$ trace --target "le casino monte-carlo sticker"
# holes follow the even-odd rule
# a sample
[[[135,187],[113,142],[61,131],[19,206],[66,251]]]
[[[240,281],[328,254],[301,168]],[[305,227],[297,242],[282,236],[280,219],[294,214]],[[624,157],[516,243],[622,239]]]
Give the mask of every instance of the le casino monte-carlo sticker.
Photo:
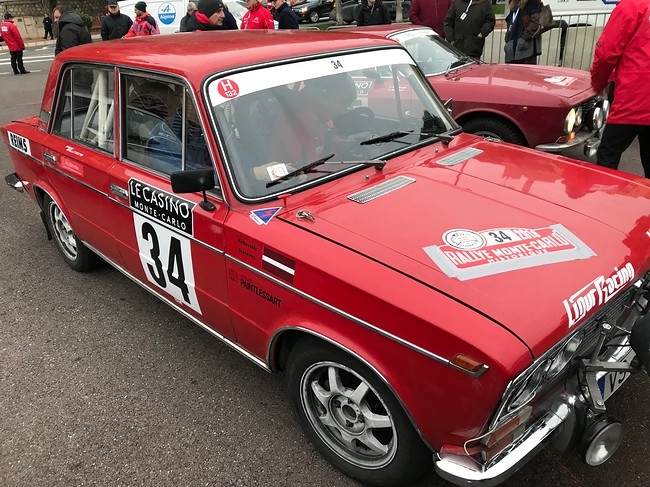
[[[462,281],[515,270],[561,262],[589,258],[595,256],[594,252],[561,224],[557,224],[546,227],[533,229],[521,228],[501,228],[478,231],[463,229],[455,229],[445,232],[442,237],[443,244],[430,246],[423,249],[445,274]]]

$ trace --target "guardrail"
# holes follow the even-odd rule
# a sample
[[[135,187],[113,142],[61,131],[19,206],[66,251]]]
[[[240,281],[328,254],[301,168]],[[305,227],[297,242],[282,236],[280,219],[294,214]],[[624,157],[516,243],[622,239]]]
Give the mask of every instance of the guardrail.
[[[559,16],[554,16],[555,27],[542,35],[542,53],[538,59],[538,64],[561,66],[589,70],[593,59],[594,46],[612,12],[597,12],[595,13]],[[486,39],[486,43],[482,60],[486,62],[504,62],[504,48],[506,28],[503,19],[499,19],[496,25],[501,27],[495,29]]]

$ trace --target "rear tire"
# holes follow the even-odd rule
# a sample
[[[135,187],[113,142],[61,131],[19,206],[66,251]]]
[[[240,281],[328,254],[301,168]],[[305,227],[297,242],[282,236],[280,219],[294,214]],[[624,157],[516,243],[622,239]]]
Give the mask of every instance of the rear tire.
[[[518,145],[524,146],[528,145],[526,140],[519,130],[510,123],[504,120],[494,117],[478,117],[470,120],[462,124],[463,130],[466,132],[486,137],[490,137]]]
[[[299,423],[310,441],[325,458],[343,473],[368,485],[376,486],[407,485],[421,477],[431,463],[432,454],[419,437],[401,406],[387,386],[367,367],[341,350],[313,339],[303,339],[290,352],[285,378],[291,405]]]
[[[101,264],[102,260],[87,247],[83,243],[77,236],[70,225],[67,218],[58,205],[49,195],[44,195],[43,208],[47,227],[57,247],[65,262],[73,269],[80,272],[84,272],[92,269]]]

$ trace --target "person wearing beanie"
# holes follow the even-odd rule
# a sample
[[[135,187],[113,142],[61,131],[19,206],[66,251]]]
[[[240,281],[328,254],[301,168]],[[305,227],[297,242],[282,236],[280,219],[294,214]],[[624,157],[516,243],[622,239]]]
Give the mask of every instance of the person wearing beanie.
[[[56,6],[53,11],[53,16],[55,23],[58,23],[59,30],[59,34],[57,38],[55,49],[55,56],[65,50],[80,45],[93,42],[88,29],[78,14],[63,6]]]
[[[391,19],[387,7],[383,4],[382,0],[363,0],[357,16],[357,26],[391,24]]]
[[[121,13],[119,7],[117,0],[108,0],[108,14],[102,18],[100,34],[101,33],[102,40],[108,40],[119,39],[125,36],[132,26],[132,20],[126,15]]]
[[[15,75],[29,73],[25,69],[23,63],[23,53],[25,46],[23,39],[13,21],[13,15],[9,12],[4,13],[4,20],[0,27],[0,34],[9,49],[11,62],[11,66]]]
[[[246,0],[246,4],[248,11],[244,15],[240,26],[241,30],[262,29],[274,29],[275,27],[273,17],[268,9],[258,0]]]
[[[238,30],[237,22],[234,17],[225,7],[222,0],[199,0],[197,4],[197,12],[187,20],[187,31],[191,32],[196,31],[225,30]]]
[[[124,37],[133,37],[146,36],[160,34],[156,21],[146,10],[147,4],[143,1],[138,1],[134,6],[134,10],[136,18],[128,32]]]
[[[187,6],[187,14],[181,19],[180,24],[180,32],[188,32],[187,21],[196,13],[197,9],[195,2],[189,2]]]
[[[278,29],[299,29],[299,21],[296,14],[291,7],[287,4],[285,0],[272,0],[273,6],[275,13],[274,18],[278,19]]]

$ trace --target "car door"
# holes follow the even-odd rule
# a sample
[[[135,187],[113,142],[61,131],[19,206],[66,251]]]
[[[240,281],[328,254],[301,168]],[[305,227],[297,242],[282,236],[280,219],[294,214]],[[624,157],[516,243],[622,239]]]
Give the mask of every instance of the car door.
[[[122,263],[119,251],[107,224],[114,216],[108,203],[108,172],[115,163],[115,72],[114,68],[92,65],[74,64],[66,67],[58,89],[58,95],[50,132],[44,140],[42,146],[42,162],[51,169],[48,173],[51,184],[47,191],[57,191],[49,196],[59,200],[60,205],[72,227],[79,238],[101,253],[106,258],[118,265]]]
[[[203,123],[198,119],[195,101],[186,86],[179,79],[125,72],[120,75],[120,160],[110,171],[110,198],[119,216],[112,223],[112,231],[118,240],[125,267],[130,274],[178,309],[228,339],[234,339],[228,308],[224,250],[223,225],[228,209],[218,191],[210,192],[206,197],[214,206],[214,210],[206,210],[199,204],[204,200],[201,194],[173,194],[169,175],[174,172],[203,168],[214,168],[212,156],[207,146]]]

